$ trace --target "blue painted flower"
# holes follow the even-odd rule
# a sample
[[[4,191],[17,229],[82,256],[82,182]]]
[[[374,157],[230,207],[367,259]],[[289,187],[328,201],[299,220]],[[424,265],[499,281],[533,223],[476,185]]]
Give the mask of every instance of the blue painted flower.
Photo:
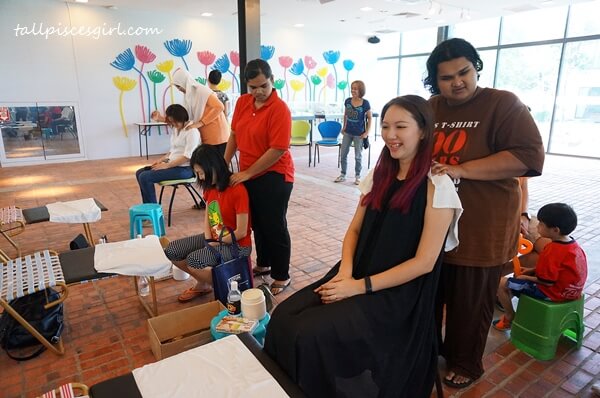
[[[344,60],[343,62],[343,66],[346,71],[350,71],[354,68],[355,64],[352,60]]]
[[[222,74],[227,73],[229,70],[230,65],[230,61],[227,54],[225,53],[219,58],[215,61],[214,65],[213,65],[215,69],[219,70]]]
[[[298,76],[303,74],[304,70],[304,64],[302,58],[299,58],[297,62],[296,62],[290,67],[289,71],[294,75]]]
[[[109,64],[117,69],[124,71],[127,71],[133,69],[135,64],[135,58],[131,49],[128,48],[117,56],[114,61]]]
[[[272,46],[261,45],[261,59],[262,59],[266,61],[270,60],[273,56],[274,54],[275,48],[276,47]]]
[[[174,56],[180,57],[182,60],[187,71],[189,71],[189,67],[188,67],[187,63],[183,57],[187,55],[190,51],[192,46],[192,41],[190,40],[172,39],[174,40],[165,41],[164,44],[167,50]]]
[[[340,52],[331,50],[323,53],[324,58],[327,63],[332,65],[338,62],[340,57]]]

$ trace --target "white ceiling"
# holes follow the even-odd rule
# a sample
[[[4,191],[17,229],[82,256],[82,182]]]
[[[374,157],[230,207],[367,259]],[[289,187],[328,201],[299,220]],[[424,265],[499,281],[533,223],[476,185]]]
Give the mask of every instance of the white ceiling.
[[[359,35],[381,35],[391,31],[396,32],[450,24],[525,11],[560,6],[590,0],[442,0],[438,1],[422,0],[260,0],[261,16],[261,24],[274,28],[293,28],[295,24],[305,24],[300,29],[336,34]],[[169,14],[178,14],[190,17],[201,17],[201,13],[208,12],[214,14],[209,18],[236,23],[237,0],[89,0],[88,6],[112,6],[124,10],[137,10],[160,11],[167,18]],[[371,11],[360,11],[364,7],[370,7]]]

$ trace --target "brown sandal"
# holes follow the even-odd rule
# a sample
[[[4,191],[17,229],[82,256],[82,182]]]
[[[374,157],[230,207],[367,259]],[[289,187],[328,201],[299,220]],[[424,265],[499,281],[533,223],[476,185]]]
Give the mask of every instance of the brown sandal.
[[[197,297],[203,296],[211,293],[213,289],[203,290],[197,290],[193,287],[187,289],[178,297],[178,301],[184,303],[182,302],[187,302]]]

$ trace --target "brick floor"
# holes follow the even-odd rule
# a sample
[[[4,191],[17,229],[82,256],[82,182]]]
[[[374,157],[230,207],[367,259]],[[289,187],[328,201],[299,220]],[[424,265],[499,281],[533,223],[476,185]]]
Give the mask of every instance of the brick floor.
[[[530,180],[530,208],[534,213],[543,204],[553,201],[564,201],[573,205],[579,216],[579,225],[574,235],[586,250],[590,268],[586,291],[585,318],[586,334],[583,347],[578,351],[568,341],[561,341],[555,358],[550,361],[538,361],[517,350],[509,341],[507,333],[490,330],[484,361],[487,373],[478,381],[462,392],[445,387],[445,395],[453,397],[591,397],[591,385],[600,381],[600,234],[597,227],[600,217],[597,207],[600,192],[599,161],[555,156],[547,156],[544,176]],[[65,329],[63,335],[67,353],[62,357],[46,352],[34,360],[18,363],[0,353],[0,397],[34,397],[67,381],[77,381],[91,385],[154,361],[147,338],[146,315],[135,295],[130,277],[114,277],[70,287],[65,306]],[[280,296],[281,300],[323,275],[339,258],[342,238],[356,206],[358,193],[352,179],[340,184],[331,183],[339,172],[336,166],[337,151],[332,148],[321,148],[321,162],[315,167],[307,167],[307,148],[292,148],[297,168],[296,181],[290,204],[288,217],[292,241],[291,288]],[[0,206],[17,205],[23,208],[39,206],[53,201],[95,197],[110,209],[91,227],[95,235],[107,234],[110,241],[127,239],[129,234],[128,207],[139,202],[139,192],[132,173],[147,162],[138,157],[128,158],[8,168],[0,168]],[[77,225],[41,223],[25,227],[26,231],[16,238],[25,253],[45,248],[66,251],[71,240],[84,229]],[[197,232],[203,212],[191,209],[192,201],[186,191],[179,190],[175,201],[172,226],[168,228],[168,236],[173,239]],[[158,283],[159,312],[164,313],[208,301],[207,297],[185,304],[177,303],[176,296],[193,282],[166,280]],[[373,147],[372,167],[382,142],[378,138]],[[1,238],[0,248],[14,256],[14,250]],[[350,155],[350,170],[354,164]]]

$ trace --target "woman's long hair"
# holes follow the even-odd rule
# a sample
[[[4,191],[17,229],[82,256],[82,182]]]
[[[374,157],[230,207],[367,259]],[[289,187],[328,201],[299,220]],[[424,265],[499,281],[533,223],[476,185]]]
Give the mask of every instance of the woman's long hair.
[[[407,95],[392,99],[383,108],[381,115],[382,122],[388,110],[395,106],[402,108],[409,112],[421,130],[422,136],[415,156],[410,165],[405,182],[390,200],[390,208],[399,209],[402,213],[407,213],[418,188],[427,175],[431,167],[432,155],[434,122],[433,111],[429,103],[420,96],[412,95]],[[399,161],[392,158],[388,149],[385,145],[374,169],[372,190],[362,199],[362,205],[380,210],[385,206],[384,200],[389,187],[397,177],[400,169]]]
[[[229,180],[232,173],[228,167],[224,158],[215,146],[206,144],[202,144],[193,151],[190,161],[191,166],[197,165],[203,169],[205,174],[205,179],[202,181],[198,181],[200,187],[204,190],[210,189],[216,187],[218,191],[224,191],[229,185]]]

